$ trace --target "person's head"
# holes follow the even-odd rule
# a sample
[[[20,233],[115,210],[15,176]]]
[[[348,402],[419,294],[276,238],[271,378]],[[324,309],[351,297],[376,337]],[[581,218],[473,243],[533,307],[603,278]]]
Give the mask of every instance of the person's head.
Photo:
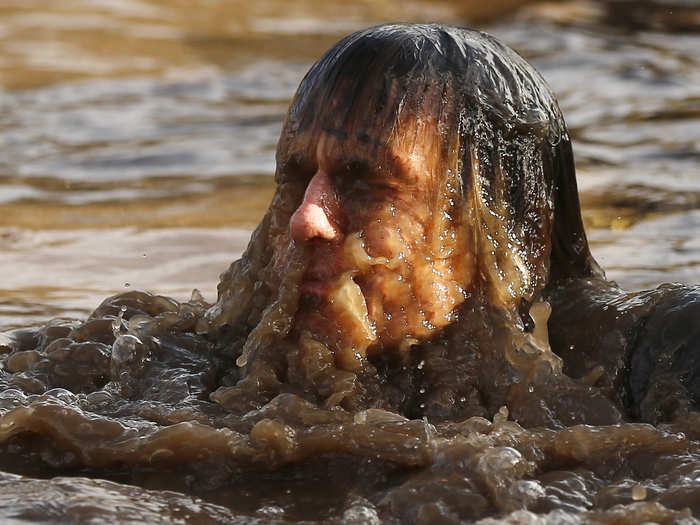
[[[303,80],[292,103],[278,147],[276,177],[281,190],[295,195],[297,204],[290,218],[290,233],[296,244],[306,249],[310,264],[302,282],[302,301],[296,324],[330,342],[342,341],[355,353],[400,345],[402,341],[426,338],[458,317],[460,304],[475,296],[508,309],[520,309],[534,299],[553,273],[589,272],[593,266],[580,222],[570,145],[556,101],[538,73],[515,53],[484,33],[436,25],[387,25],[360,31],[339,42],[316,63]]]
[[[330,348],[341,368],[352,369],[360,365],[365,355],[431,338],[447,325],[459,321],[464,309],[486,304],[514,315],[524,314],[545,287],[566,278],[593,274],[599,271],[589,252],[581,220],[570,142],[556,100],[538,73],[516,53],[484,33],[437,25],[386,25],[359,31],[338,42],[313,66],[302,81],[290,107],[277,149],[277,192],[243,259],[234,265],[221,281],[219,303],[209,316],[217,326],[242,324],[250,333],[238,363],[246,363],[248,352],[290,335],[314,339]]]

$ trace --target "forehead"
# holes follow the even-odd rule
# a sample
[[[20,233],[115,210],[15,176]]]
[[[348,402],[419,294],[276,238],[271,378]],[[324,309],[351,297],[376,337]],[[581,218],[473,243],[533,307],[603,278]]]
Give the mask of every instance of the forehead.
[[[394,127],[365,128],[358,130],[349,125],[342,129],[317,126],[302,132],[284,133],[278,151],[278,167],[295,166],[314,173],[319,167],[332,171],[340,168],[365,170],[377,175],[410,177],[415,178],[431,177],[446,162],[445,151],[448,147],[449,135],[440,132],[437,120],[429,117],[410,117],[404,115]]]

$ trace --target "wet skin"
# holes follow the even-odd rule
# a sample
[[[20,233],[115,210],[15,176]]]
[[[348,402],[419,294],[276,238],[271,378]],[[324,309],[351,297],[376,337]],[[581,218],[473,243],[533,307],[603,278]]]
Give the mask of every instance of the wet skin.
[[[473,261],[465,251],[467,230],[465,226],[458,183],[442,168],[434,149],[436,141],[416,140],[418,133],[404,133],[387,145],[352,136],[338,137],[339,133],[322,132],[316,135],[306,134],[288,141],[281,151],[278,178],[279,184],[306,184],[304,195],[290,219],[290,234],[298,247],[306,251],[308,264],[301,286],[301,299],[295,322],[297,332],[307,330],[341,355],[349,353],[358,358],[425,337],[454,320],[455,310],[466,298],[473,271]],[[341,358],[341,366],[352,369],[352,365]]]

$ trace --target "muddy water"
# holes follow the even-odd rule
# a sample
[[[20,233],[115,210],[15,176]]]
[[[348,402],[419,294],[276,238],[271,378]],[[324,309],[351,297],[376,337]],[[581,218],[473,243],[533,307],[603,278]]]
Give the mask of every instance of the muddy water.
[[[584,212],[593,251],[610,278],[631,291],[665,282],[700,283],[700,7],[678,2],[535,4],[490,15],[468,4],[415,2],[256,2],[76,2],[3,2],[0,14],[0,329],[32,327],[0,341],[3,360],[0,427],[1,515],[6,522],[120,522],[255,523],[312,521],[354,523],[449,523],[481,519],[523,523],[673,523],[700,517],[700,419],[695,416],[654,427],[629,421],[618,425],[545,427],[520,425],[508,411],[442,424],[376,409],[353,413],[319,408],[290,391],[259,410],[242,413],[208,399],[227,379],[231,357],[197,332],[196,321],[214,297],[218,275],[238,256],[271,198],[274,148],[289,98],[311,61],[348,31],[385,20],[431,20],[476,25],[498,36],[533,62],[556,92],[574,140]],[[126,292],[93,312],[104,296]],[[175,299],[140,294],[131,290],[149,290]]]

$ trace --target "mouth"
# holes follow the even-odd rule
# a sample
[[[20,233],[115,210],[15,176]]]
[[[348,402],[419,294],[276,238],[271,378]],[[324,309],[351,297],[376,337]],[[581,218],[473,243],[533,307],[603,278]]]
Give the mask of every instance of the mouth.
[[[316,253],[310,262],[302,278],[300,285],[300,292],[302,296],[328,297],[331,293],[340,276],[343,274],[340,262],[337,257],[331,257],[324,253]]]
[[[330,290],[329,284],[327,280],[323,280],[311,278],[307,278],[302,281],[300,288],[301,295],[314,296],[324,296],[328,294]]]

